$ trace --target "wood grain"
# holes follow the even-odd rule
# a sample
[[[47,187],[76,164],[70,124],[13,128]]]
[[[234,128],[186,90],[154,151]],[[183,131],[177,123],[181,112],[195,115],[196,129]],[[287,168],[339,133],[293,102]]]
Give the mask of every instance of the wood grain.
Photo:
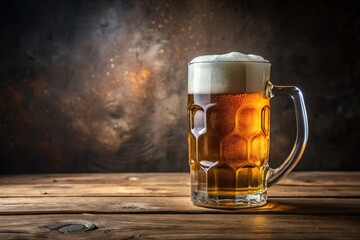
[[[227,210],[204,208],[198,207],[193,205],[189,197],[96,197],[92,198],[74,197],[55,197],[50,199],[41,197],[25,198],[0,198],[0,215],[25,214],[81,213],[168,213],[181,214],[185,213],[189,214],[202,213],[218,213],[237,214],[250,213],[254,214],[258,213],[265,214],[314,214],[331,215],[346,214],[353,215],[360,214],[360,198],[298,198],[281,198],[269,199],[267,205],[257,208],[253,208],[233,210]]]
[[[358,239],[360,232],[360,216],[319,216],[293,215],[261,215],[245,214],[241,215],[217,214],[175,214],[109,214],[105,215],[79,214],[63,214],[59,215],[15,216],[0,216],[0,239],[38,239],[42,238],[53,239],[132,239],[251,239],[327,239]],[[95,224],[98,229],[91,231],[68,235],[58,231],[62,226],[70,224]]]
[[[33,174],[11,175],[0,175],[0,185],[13,184],[29,185],[36,184],[52,184],[56,183],[73,184],[88,184],[92,183],[101,184],[120,184],[126,186],[130,186],[140,184],[150,185],[161,182],[170,185],[178,185],[189,184],[189,173],[181,173],[175,172],[173,173],[108,173],[64,174]],[[343,185],[360,186],[360,172],[301,172],[291,172],[286,178],[281,180],[277,185],[293,185],[330,186],[330,185],[335,186]]]
[[[188,183],[189,173],[85,173],[87,174],[82,173],[78,174],[33,174],[11,175],[4,175],[0,176],[0,184],[3,185],[9,184],[14,185],[19,184],[23,185],[44,184],[52,184],[56,183],[67,184],[94,184],[92,183],[101,184],[120,184],[126,186],[131,186],[140,184],[151,185],[162,182],[168,185],[178,185]]]
[[[116,174],[77,174],[61,175],[57,174],[43,175],[32,175],[0,176],[0,197],[36,197],[41,196],[46,197],[51,196],[83,197],[130,196],[144,196],[149,197],[160,196],[164,197],[175,196],[181,197],[190,195],[189,173],[149,173],[145,174],[139,173],[118,173]],[[273,198],[278,197],[360,197],[360,173],[353,172],[347,173],[323,173],[319,172],[305,173],[300,173],[296,172],[268,190],[268,195]]]
[[[197,207],[190,202],[189,173],[156,173],[78,174],[60,174],[0,176],[0,239],[167,239],[330,239],[360,239],[360,172],[294,172],[287,178],[269,189],[269,196],[268,204],[262,207],[236,210],[220,210]]]

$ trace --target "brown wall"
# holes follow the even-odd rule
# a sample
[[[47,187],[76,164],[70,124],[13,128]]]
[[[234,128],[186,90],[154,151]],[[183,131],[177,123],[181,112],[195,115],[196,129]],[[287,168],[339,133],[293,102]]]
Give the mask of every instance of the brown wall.
[[[302,89],[307,105],[310,124],[310,134],[309,145],[297,170],[360,170],[358,139],[360,135],[359,31],[360,27],[359,9],[356,5],[339,1],[151,1],[7,1],[1,6],[0,75],[0,173],[48,172],[172,171],[187,171],[186,105],[187,91],[187,64],[194,56],[237,51],[262,55],[272,62],[272,82],[281,85],[296,85]],[[282,161],[290,150],[295,135],[293,110],[290,100],[284,99],[272,99],[271,163],[274,167]]]

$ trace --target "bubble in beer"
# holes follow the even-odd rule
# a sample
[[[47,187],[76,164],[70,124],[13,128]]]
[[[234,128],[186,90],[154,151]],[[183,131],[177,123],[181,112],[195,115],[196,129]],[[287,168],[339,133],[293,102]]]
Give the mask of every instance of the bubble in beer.
[[[236,169],[245,163],[246,163],[247,159],[247,152],[248,148],[247,144],[248,144],[247,140],[241,134],[237,133],[233,133],[225,137],[222,142],[222,160],[231,166]]]
[[[261,122],[260,113],[257,109],[248,107],[246,108],[241,108],[236,114],[236,129],[241,132],[242,135],[248,137],[255,135],[255,134],[261,130],[260,126]]]

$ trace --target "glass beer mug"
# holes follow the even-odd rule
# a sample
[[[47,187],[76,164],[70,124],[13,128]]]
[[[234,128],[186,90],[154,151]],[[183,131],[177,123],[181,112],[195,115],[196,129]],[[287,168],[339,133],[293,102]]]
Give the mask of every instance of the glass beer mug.
[[[298,88],[293,86],[274,86],[270,81],[270,63],[266,60],[259,56],[232,52],[228,54],[201,56],[192,60],[188,66],[188,154],[191,176],[191,197],[194,205],[217,208],[239,208],[265,205],[267,198],[267,188],[271,186],[289,173],[299,161],[304,151],[308,136],[308,127],[306,111],[302,94]],[[275,96],[287,95],[291,97],[295,106],[297,134],[295,144],[290,154],[280,167],[275,169],[270,168],[268,164],[270,140],[270,99]]]

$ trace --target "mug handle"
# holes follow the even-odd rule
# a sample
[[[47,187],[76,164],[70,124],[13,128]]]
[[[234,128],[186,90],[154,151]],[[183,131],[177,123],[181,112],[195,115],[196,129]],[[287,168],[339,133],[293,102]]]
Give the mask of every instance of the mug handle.
[[[304,101],[302,93],[298,87],[292,86],[275,86],[269,82],[266,91],[266,95],[271,98],[275,96],[290,96],[293,101],[295,110],[297,131],[295,143],[290,154],[281,165],[280,167],[274,169],[270,167],[267,174],[267,186],[270,187],[291,172],[297,164],[301,158],[305,149],[307,143],[308,137],[308,123],[306,110]]]

